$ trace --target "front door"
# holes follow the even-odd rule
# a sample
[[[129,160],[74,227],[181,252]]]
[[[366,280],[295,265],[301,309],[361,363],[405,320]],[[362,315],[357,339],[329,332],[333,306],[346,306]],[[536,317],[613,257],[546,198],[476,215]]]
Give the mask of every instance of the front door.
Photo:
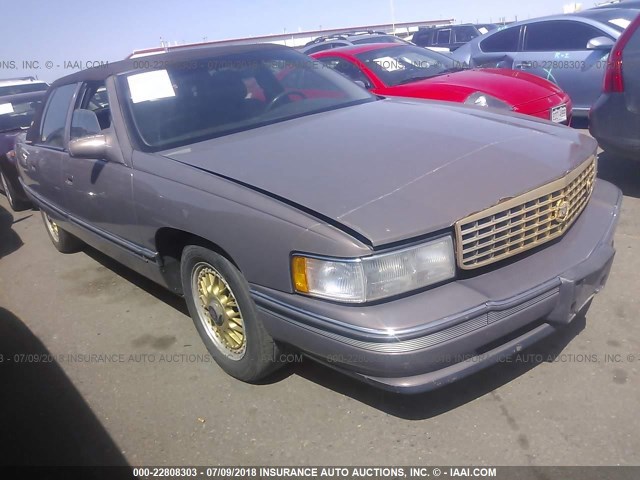
[[[66,155],[63,165],[63,179],[65,183],[65,195],[67,210],[75,219],[101,234],[107,232],[127,241],[127,232],[135,221],[135,211],[133,207],[132,186],[132,169],[125,163],[111,160],[80,158]],[[86,122],[87,115],[72,115],[70,134],[70,141],[83,136],[108,132],[115,136],[111,123],[111,113],[108,93],[103,82],[99,83],[87,83],[82,86],[75,105],[74,114],[80,109],[92,112],[88,117],[93,118],[95,122]]]
[[[31,144],[25,147],[23,159],[19,160],[20,167],[23,172],[22,178],[27,187],[31,190],[48,204],[63,211],[65,206],[64,190],[62,178],[63,161],[67,156],[66,147],[67,121],[71,103],[77,88],[77,84],[68,84],[55,89],[49,94],[38,133],[28,132],[34,135]]]

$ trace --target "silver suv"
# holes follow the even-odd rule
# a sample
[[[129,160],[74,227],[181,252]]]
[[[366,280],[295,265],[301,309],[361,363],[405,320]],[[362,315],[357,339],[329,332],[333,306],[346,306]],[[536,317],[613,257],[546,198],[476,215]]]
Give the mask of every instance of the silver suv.
[[[411,43],[391,34],[387,34],[383,32],[366,31],[364,32],[349,32],[327,36],[323,36],[319,37],[299,48],[299,51],[308,55],[325,50],[347,46],[370,43],[394,43],[409,44]]]

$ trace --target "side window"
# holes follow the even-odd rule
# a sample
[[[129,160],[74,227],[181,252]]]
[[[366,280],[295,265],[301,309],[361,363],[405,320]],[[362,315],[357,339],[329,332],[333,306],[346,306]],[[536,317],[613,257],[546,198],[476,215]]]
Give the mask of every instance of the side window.
[[[422,29],[424,30],[420,30],[414,34],[412,40],[415,44],[423,47],[432,43],[432,37],[433,31]]]
[[[335,57],[329,57],[320,59],[323,64],[344,75],[353,81],[360,81],[364,83],[367,88],[371,88],[371,83],[368,77],[354,64],[344,59]]]
[[[95,134],[111,126],[111,115],[108,96],[104,82],[88,83],[84,85],[81,99],[72,117],[71,132],[70,136],[72,140],[83,136]]]
[[[594,27],[579,22],[571,21],[549,21],[545,22],[534,23],[526,26],[524,50],[532,52],[537,51],[573,51],[586,50],[588,43],[592,38],[605,35]]]
[[[422,43],[423,39],[421,32],[418,30],[410,37],[406,38],[409,40],[413,43],[417,45]]]
[[[451,43],[451,29],[446,29],[438,31],[437,35],[437,39],[436,43],[439,45],[447,45]]]
[[[43,145],[60,148],[64,147],[64,134],[68,110],[71,100],[76,89],[76,84],[68,84],[55,89],[52,93],[47,104],[42,124],[40,139],[39,143]]]
[[[480,47],[482,51],[487,53],[500,52],[514,52],[518,51],[518,47],[520,31],[520,26],[517,27],[507,28],[492,34],[480,43]]]
[[[455,29],[455,43],[466,43],[470,41],[478,35],[476,28],[471,26],[461,26]]]

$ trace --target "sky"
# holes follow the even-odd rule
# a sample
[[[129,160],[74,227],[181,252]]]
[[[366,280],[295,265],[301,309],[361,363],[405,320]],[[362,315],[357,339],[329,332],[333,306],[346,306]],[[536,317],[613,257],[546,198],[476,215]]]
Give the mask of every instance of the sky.
[[[111,62],[124,58],[135,49],[159,46],[161,38],[170,42],[184,43],[291,32],[397,22],[404,22],[453,18],[457,22],[488,22],[502,17],[523,19],[561,12],[567,0],[317,0],[181,0],[177,1],[145,0],[113,0],[98,2],[94,0],[23,0],[12,4],[29,14],[3,24],[3,37],[0,46],[0,78],[32,75],[47,81],[72,73],[92,62]],[[584,7],[592,6],[596,0],[584,0]]]

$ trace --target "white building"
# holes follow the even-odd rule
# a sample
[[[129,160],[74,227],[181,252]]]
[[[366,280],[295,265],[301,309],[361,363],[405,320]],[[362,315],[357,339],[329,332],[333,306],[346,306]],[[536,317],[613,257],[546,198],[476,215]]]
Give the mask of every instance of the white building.
[[[258,43],[273,43],[296,47],[301,46],[321,36],[327,36],[350,32],[362,32],[371,31],[391,33],[403,38],[410,36],[422,26],[431,26],[450,25],[454,23],[454,19],[445,19],[443,20],[431,20],[390,24],[369,25],[322,30],[309,31],[230,39],[178,45],[178,44],[171,45],[163,41],[162,46],[135,50],[128,58],[132,58],[155,54],[173,50],[197,46],[232,45]]]

